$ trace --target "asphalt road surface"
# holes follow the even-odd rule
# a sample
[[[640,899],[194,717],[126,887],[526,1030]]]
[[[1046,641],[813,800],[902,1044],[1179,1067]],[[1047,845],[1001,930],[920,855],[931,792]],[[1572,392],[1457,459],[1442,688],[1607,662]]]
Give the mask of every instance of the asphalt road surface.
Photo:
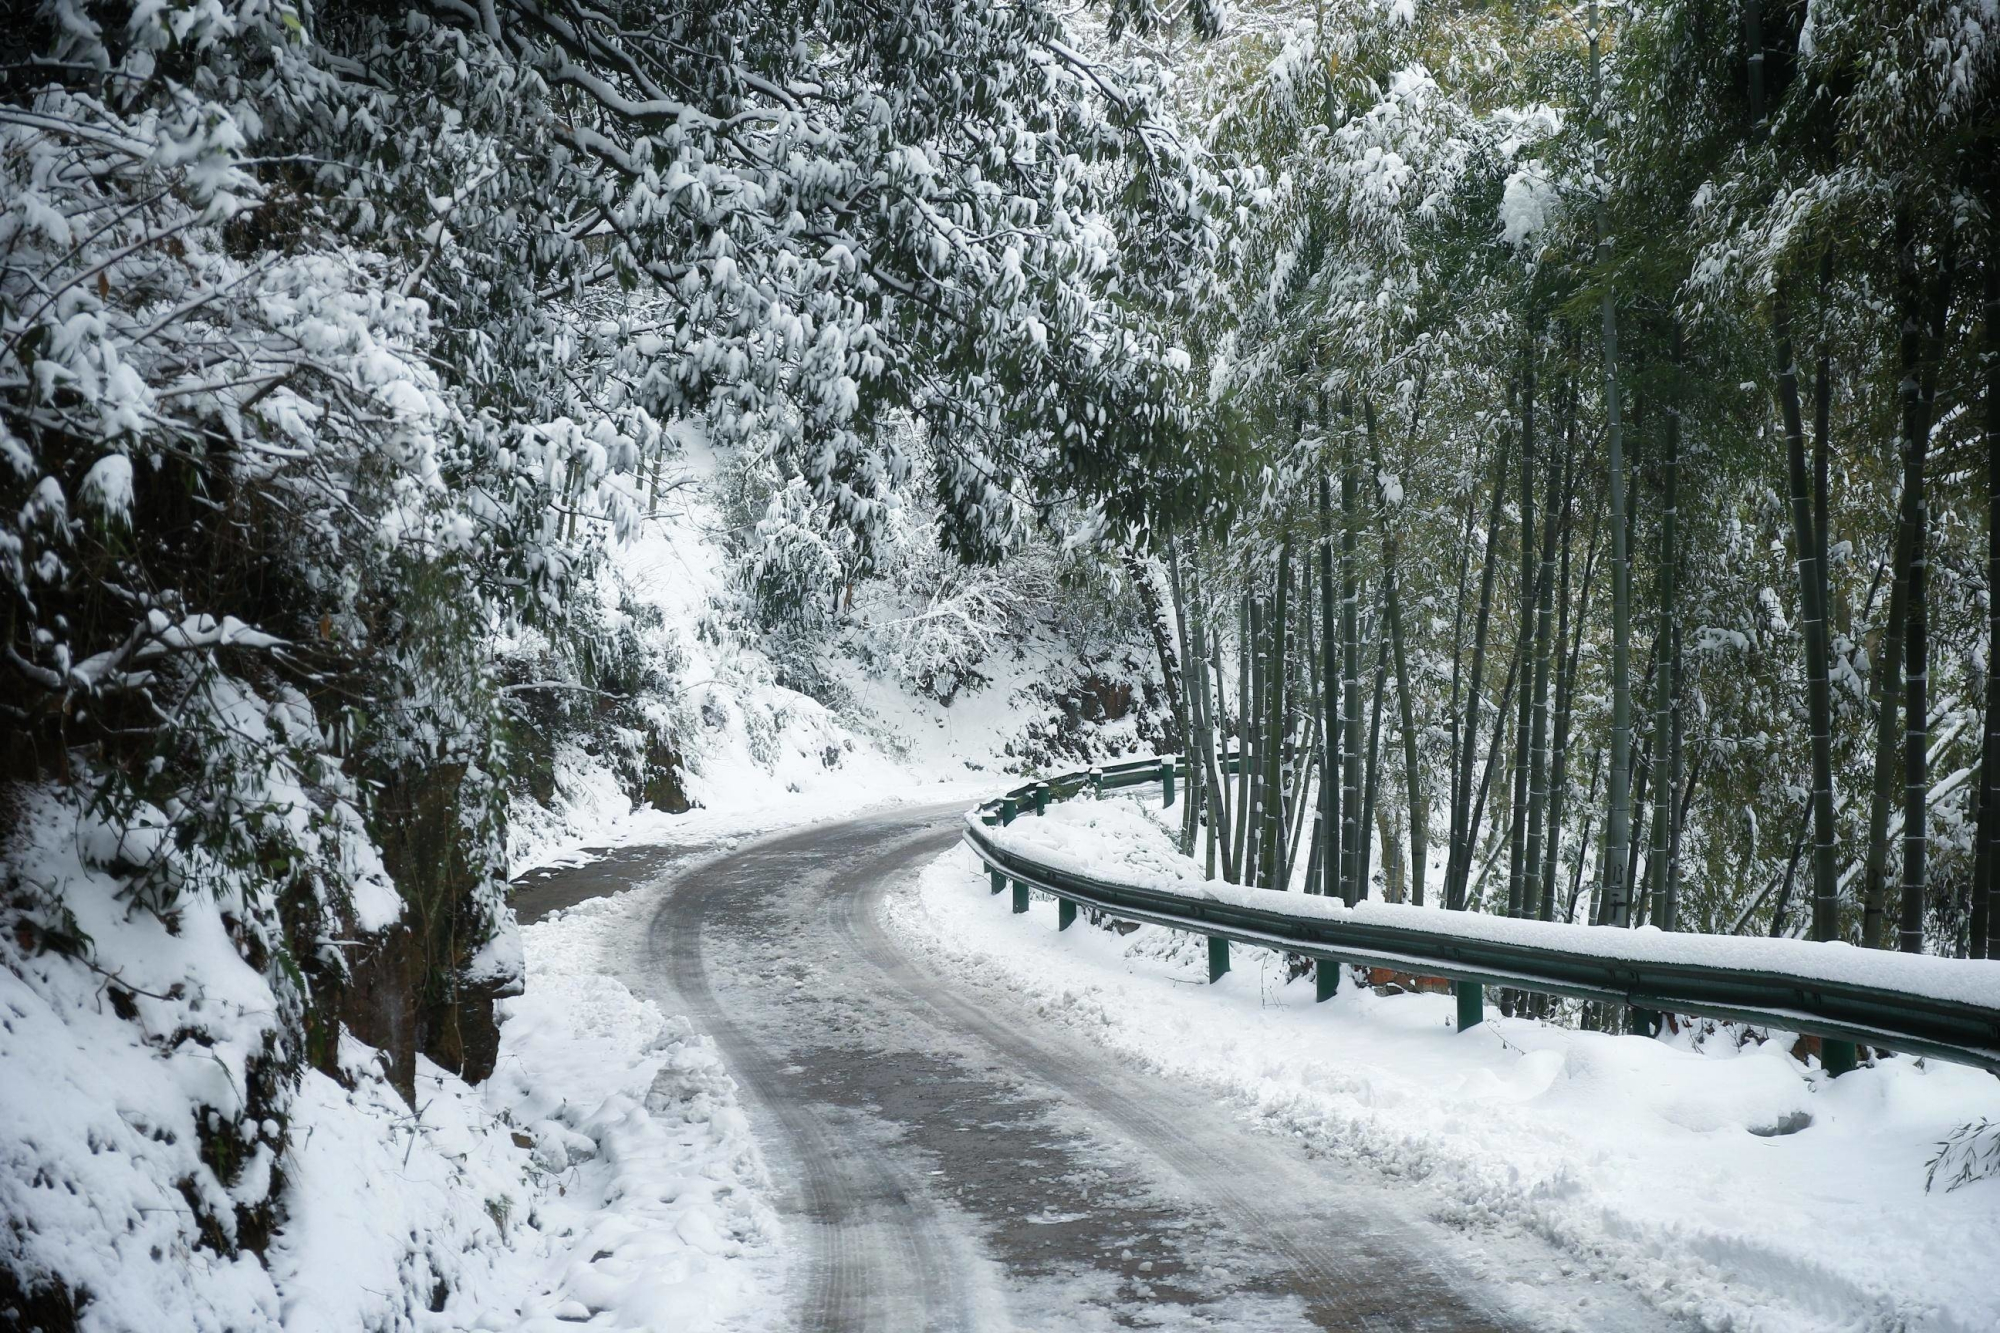
[[[906,809],[781,835],[674,869],[693,849],[633,849],[617,859],[541,877],[516,892],[525,915],[663,874],[674,880],[650,923],[647,985],[661,1004],[714,1037],[737,1082],[770,1164],[794,1259],[790,1295],[797,1328],[815,1333],[927,1333],[931,1330],[1231,1329],[1440,1330],[1469,1333],[1524,1327],[1474,1269],[1385,1179],[1260,1132],[1211,1097],[1144,1072],[989,995],[975,1000],[908,951],[882,924],[883,895],[957,840],[959,806]],[[1613,1291],[1589,1323],[1605,1329],[1657,1324]]]

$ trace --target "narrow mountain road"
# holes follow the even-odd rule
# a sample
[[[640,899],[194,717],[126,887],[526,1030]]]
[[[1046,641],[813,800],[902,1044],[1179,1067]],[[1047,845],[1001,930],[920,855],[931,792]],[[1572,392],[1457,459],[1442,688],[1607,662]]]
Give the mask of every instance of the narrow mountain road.
[[[662,1005],[713,1036],[736,1078],[771,1165],[795,1258],[790,1294],[798,1328],[816,1333],[918,1333],[929,1330],[1227,1329],[1447,1330],[1470,1333],[1516,1327],[1482,1282],[1440,1251],[1436,1230],[1413,1220],[1388,1183],[1254,1130],[1211,1098],[1126,1066],[1108,1053],[1002,1002],[973,1003],[883,929],[882,896],[957,840],[959,805],[906,809],[769,838],[678,871],[649,926],[647,985]],[[534,892],[576,894],[558,875]]]

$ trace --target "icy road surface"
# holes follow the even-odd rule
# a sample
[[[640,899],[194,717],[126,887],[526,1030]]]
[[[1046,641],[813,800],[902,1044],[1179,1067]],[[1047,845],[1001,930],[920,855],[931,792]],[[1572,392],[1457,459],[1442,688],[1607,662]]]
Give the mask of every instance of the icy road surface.
[[[882,898],[957,840],[961,805],[909,809],[785,834],[670,872],[647,942],[653,998],[713,1036],[738,1082],[777,1184],[791,1257],[788,1298],[796,1328],[819,1331],[1186,1329],[1492,1330],[1522,1327],[1475,1272],[1508,1263],[1473,1239],[1411,1216],[1385,1179],[1320,1158],[1246,1125],[1211,1097],[1124,1066],[1105,1050],[1033,1023],[1027,1009],[974,1004],[883,929]],[[1625,1330],[1664,1326],[1657,1314],[1598,1286],[1596,1315]],[[605,892],[643,878],[641,864],[627,860],[572,871]],[[560,875],[524,895],[575,893]]]

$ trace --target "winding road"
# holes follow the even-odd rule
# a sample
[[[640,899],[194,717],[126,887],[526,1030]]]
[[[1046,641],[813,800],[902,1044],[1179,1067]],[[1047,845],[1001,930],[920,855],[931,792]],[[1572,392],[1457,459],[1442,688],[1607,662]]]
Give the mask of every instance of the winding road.
[[[676,871],[666,848],[547,876],[520,892],[524,915],[661,874],[674,878],[649,926],[650,984],[661,1004],[713,1036],[737,1080],[771,1166],[796,1259],[791,1284],[797,1327],[810,1333],[885,1333],[1015,1329],[1448,1330],[1471,1333],[1517,1327],[1488,1285],[1437,1242],[1438,1228],[1414,1220],[1389,1183],[1255,1130],[1210,1097],[1138,1070],[1000,1000],[974,1003],[884,929],[883,895],[957,840],[959,805],[904,809],[770,837]]]

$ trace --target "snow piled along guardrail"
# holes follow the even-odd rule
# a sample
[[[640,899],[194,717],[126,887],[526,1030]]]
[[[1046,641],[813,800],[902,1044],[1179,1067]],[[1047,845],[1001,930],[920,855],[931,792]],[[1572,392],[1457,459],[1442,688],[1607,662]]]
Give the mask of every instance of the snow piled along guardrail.
[[[1132,841],[1072,819],[1024,818],[988,824],[986,808],[967,815],[967,840],[991,869],[1045,891],[1110,912],[1225,939],[1330,959],[1424,972],[1461,980],[1621,1002],[1638,1007],[1759,1023],[2000,1069],[2000,961],[1949,959],[1803,941],[1628,930],[1509,918],[1366,900],[1352,907],[1325,897],[1249,888],[1205,880],[1200,865],[1179,855],[1134,857]]]

